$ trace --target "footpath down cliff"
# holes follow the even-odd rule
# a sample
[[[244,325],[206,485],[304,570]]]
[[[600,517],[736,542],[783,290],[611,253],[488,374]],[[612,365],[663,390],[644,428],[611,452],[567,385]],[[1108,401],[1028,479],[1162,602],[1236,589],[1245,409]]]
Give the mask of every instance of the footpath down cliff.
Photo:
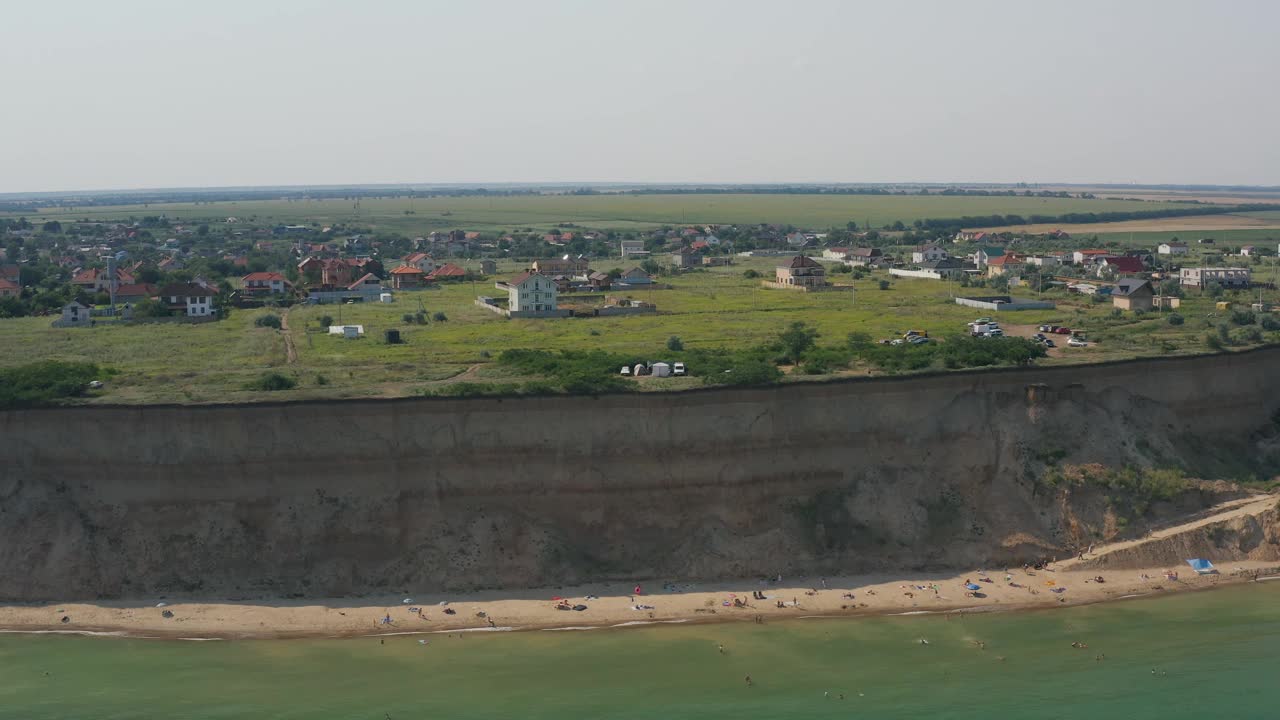
[[[699,392],[588,397],[440,399],[180,407],[84,407],[0,412],[0,600],[136,598],[189,593],[207,597],[290,596],[328,597],[376,592],[548,586],[612,579],[693,579],[968,567],[1071,554],[1075,546],[1138,535],[1148,526],[1244,494],[1229,483],[1206,483],[1150,503],[1109,488],[1046,483],[1056,465],[1181,469],[1192,477],[1215,479],[1267,472],[1277,464],[1280,348],[1216,356]]]

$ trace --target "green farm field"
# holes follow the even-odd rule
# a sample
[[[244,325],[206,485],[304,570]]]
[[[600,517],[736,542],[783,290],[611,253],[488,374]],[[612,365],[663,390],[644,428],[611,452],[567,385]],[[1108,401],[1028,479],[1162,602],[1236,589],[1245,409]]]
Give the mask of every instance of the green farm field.
[[[500,231],[521,228],[545,229],[565,222],[592,228],[625,230],[692,223],[734,224],[775,223],[810,228],[844,227],[850,221],[879,227],[899,221],[909,225],[917,219],[1004,214],[1028,215],[1147,210],[1190,207],[1184,203],[1020,197],[729,194],[721,195],[567,195],[361,199],[358,211],[353,200],[287,200],[134,205],[49,209],[28,220],[115,220],[159,214],[190,221],[220,221],[232,216],[259,224],[355,223],[408,234],[453,228],[481,231]]]
[[[287,332],[255,326],[254,320],[262,311],[236,311],[225,321],[199,325],[106,325],[85,329],[54,329],[44,317],[0,321],[7,336],[24,352],[0,355],[0,364],[18,364],[39,359],[90,360],[120,372],[92,402],[131,403],[178,402],[225,402],[346,397],[396,397],[438,391],[455,382],[502,382],[535,378],[513,378],[494,361],[505,349],[606,350],[641,360],[674,359],[664,346],[669,336],[680,336],[686,349],[745,349],[771,341],[792,322],[802,321],[820,331],[819,346],[843,343],[850,332],[866,333],[879,340],[915,329],[943,338],[959,333],[979,312],[955,304],[950,293],[966,291],[939,281],[894,279],[888,291],[877,288],[884,272],[856,282],[836,274],[837,289],[819,294],[766,289],[741,274],[748,267],[770,276],[776,259],[760,258],[667,279],[672,288],[626,293],[656,303],[660,314],[627,317],[508,320],[473,304],[477,295],[500,295],[491,282],[451,284],[437,289],[396,293],[394,304],[296,306],[287,314]],[[1087,298],[1056,291],[1044,293],[1059,304],[1058,309],[1003,314],[999,319],[1012,333],[1040,323],[1063,324],[1086,331],[1094,343],[1086,349],[1056,349],[1042,364],[1091,362],[1140,356],[1205,352],[1204,337],[1225,319],[1208,298],[1188,298],[1181,311],[1187,323],[1174,327],[1159,315],[1113,317],[1110,303],[1094,304]],[[246,390],[243,385],[271,370],[296,379],[294,390],[267,392]],[[364,325],[365,338],[348,341],[321,330],[319,319],[327,314],[336,322]],[[701,385],[699,378],[645,379],[639,390],[669,390]],[[403,322],[402,315],[420,310],[447,315],[448,320],[420,325]],[[385,345],[383,332],[399,328],[405,343]],[[854,367],[835,376],[872,374],[867,367]],[[296,361],[289,362],[285,334],[296,349]],[[499,278],[516,272],[516,264],[501,266]],[[570,295],[563,303],[599,301]]]

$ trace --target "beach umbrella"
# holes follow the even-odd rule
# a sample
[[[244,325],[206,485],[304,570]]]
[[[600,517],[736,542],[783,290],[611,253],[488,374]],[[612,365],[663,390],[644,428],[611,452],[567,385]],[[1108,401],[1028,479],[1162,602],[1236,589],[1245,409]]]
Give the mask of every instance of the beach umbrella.
[[[981,586],[975,583],[968,583],[964,586],[967,590],[976,591],[981,589]]]

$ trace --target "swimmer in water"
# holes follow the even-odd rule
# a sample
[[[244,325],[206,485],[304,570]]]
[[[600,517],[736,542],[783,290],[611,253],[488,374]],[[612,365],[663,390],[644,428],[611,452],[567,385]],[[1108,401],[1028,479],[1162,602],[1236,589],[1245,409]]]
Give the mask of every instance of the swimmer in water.
[[[724,654],[725,650],[723,644],[719,644],[718,647],[718,651],[720,654]]]
[[[745,678],[745,682],[746,686],[750,687],[753,686],[753,682],[750,675],[746,675]]]

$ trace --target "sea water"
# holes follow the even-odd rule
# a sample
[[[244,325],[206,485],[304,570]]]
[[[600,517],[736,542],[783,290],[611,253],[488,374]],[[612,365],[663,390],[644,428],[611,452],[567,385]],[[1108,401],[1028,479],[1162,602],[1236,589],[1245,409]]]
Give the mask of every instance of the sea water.
[[[358,639],[193,642],[56,635],[0,634],[0,718],[360,718],[404,720],[415,718],[607,718],[657,720],[680,718],[1091,718],[1280,718],[1280,582],[1050,611],[776,621],[765,624],[671,625],[560,632],[481,633]]]

